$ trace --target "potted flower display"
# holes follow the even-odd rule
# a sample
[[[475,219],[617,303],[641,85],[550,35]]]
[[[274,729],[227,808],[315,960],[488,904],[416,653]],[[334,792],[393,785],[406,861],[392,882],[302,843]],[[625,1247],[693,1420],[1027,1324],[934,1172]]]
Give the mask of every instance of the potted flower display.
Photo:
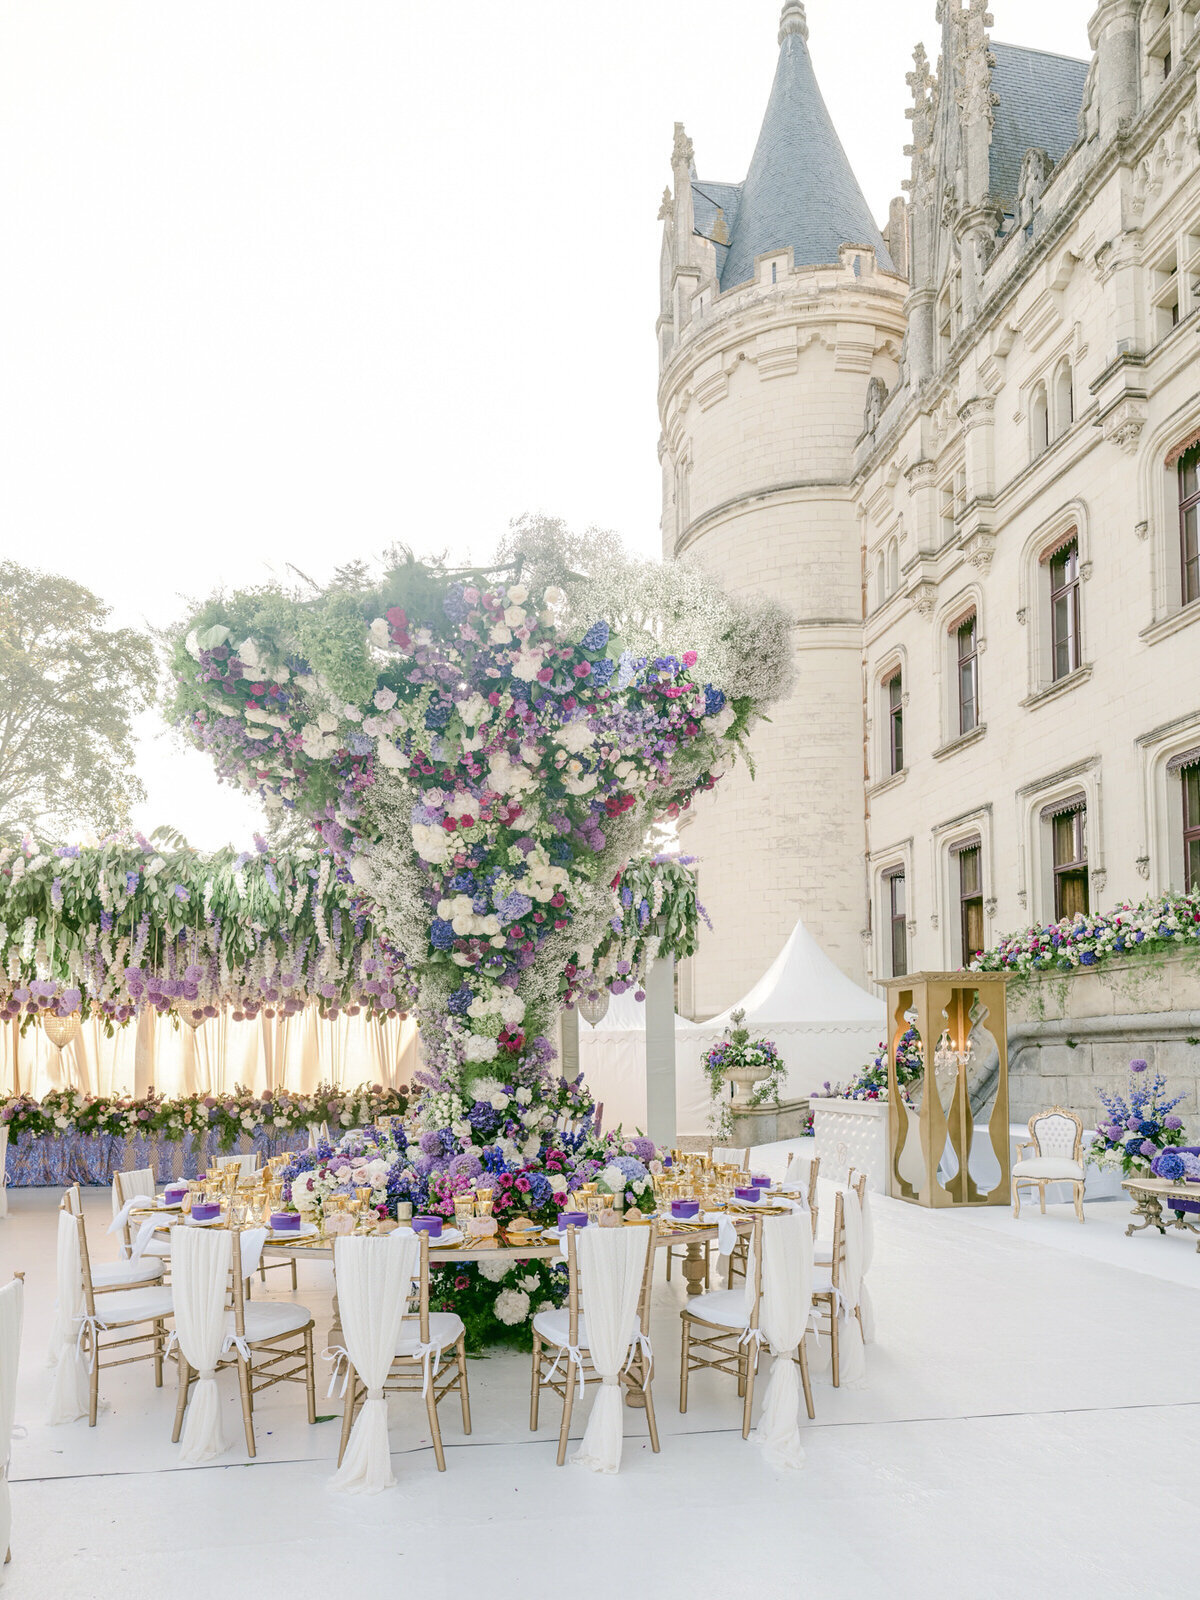
[[[1183,1120],[1173,1112],[1184,1096],[1167,1097],[1165,1080],[1160,1073],[1150,1077],[1148,1063],[1141,1058],[1130,1062],[1129,1088],[1125,1094],[1097,1092],[1106,1116],[1098,1122],[1090,1157],[1098,1166],[1118,1169],[1126,1176],[1143,1176],[1155,1171],[1153,1164],[1162,1152],[1183,1142]]]

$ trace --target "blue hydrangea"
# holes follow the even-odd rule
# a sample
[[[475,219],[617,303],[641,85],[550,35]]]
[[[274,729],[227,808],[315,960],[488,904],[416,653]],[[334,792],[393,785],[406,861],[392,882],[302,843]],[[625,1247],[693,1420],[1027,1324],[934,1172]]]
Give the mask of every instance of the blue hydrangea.
[[[529,1200],[532,1207],[541,1208],[549,1203],[553,1194],[553,1190],[548,1180],[544,1175],[531,1173],[529,1177]]]
[[[366,735],[361,733],[355,733],[348,739],[348,748],[351,754],[358,756],[370,753],[374,747],[374,741]]]
[[[424,723],[425,728],[430,731],[440,731],[446,727],[450,719],[452,708],[448,703],[439,703],[429,707],[425,714]]]
[[[450,892],[457,894],[475,894],[477,885],[475,875],[469,872],[463,871],[457,873],[449,879],[447,886]]]
[[[548,844],[548,852],[551,862],[556,865],[567,865],[571,860],[572,853],[569,843],[563,839],[555,839]]]
[[[451,994],[447,1002],[447,1008],[453,1015],[465,1015],[474,998],[471,989],[464,983]]]
[[[464,598],[464,586],[460,583],[455,583],[449,586],[443,599],[443,610],[449,620],[456,623],[464,621],[469,614],[470,608]]]
[[[514,891],[502,898],[496,906],[496,912],[502,926],[506,925],[523,917],[532,909],[532,900],[528,897]]]
[[[583,648],[590,651],[597,652],[604,650],[607,646],[610,634],[609,624],[604,620],[599,620],[591,625],[583,637],[581,643]]]
[[[593,664],[591,677],[593,682],[602,687],[608,683],[616,669],[616,664],[609,658],[605,657]]]
[[[455,933],[451,922],[444,919],[436,918],[431,922],[430,941],[435,950],[448,951],[452,949],[455,941]]]
[[[711,685],[705,685],[705,716],[714,716],[719,714],[726,704],[726,697],[723,691],[715,688]]]

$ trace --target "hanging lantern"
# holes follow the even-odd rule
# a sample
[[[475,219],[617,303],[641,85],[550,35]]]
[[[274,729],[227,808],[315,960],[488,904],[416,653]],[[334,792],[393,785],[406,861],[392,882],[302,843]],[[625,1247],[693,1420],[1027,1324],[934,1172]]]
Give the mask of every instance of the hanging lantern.
[[[206,1020],[202,1010],[189,1008],[178,1013],[181,1018],[195,1033]]]
[[[49,1013],[42,1017],[43,1028],[51,1042],[61,1051],[79,1036],[81,1024],[79,1013],[73,1012],[65,1016]]]
[[[580,995],[577,1002],[580,1013],[586,1022],[594,1028],[605,1016],[609,1008],[609,994],[607,990],[601,990]]]

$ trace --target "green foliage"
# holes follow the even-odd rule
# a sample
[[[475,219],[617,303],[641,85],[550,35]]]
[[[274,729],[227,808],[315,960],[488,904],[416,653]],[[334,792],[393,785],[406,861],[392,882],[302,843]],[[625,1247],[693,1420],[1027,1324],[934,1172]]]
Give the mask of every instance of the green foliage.
[[[150,703],[156,676],[150,638],[137,630],[107,627],[110,610],[88,589],[68,579],[6,561],[0,563],[0,834],[36,825],[60,837],[72,825],[88,824],[102,831],[120,824],[144,792],[134,773],[133,718]]]

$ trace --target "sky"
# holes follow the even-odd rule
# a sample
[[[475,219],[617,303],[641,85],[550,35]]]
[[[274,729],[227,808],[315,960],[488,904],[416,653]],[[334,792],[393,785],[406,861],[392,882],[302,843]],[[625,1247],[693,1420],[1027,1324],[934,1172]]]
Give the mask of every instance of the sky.
[[[288,578],[291,567],[318,581],[351,557],[370,558],[398,539],[421,553],[486,560],[512,517],[535,511],[618,530],[631,550],[656,555],[660,493],[655,341],[660,194],[669,179],[673,121],[685,122],[701,178],[739,181],[751,156],[776,64],[777,0],[62,0],[7,0],[0,21],[0,553],[80,580],[106,599],[116,622],[164,628],[213,590]],[[937,56],[934,0],[810,0],[810,47],[825,99],[877,220],[906,175],[906,75],[917,38]],[[176,826],[202,849],[246,840],[262,819],[257,804],[217,784],[209,764],[149,714],[139,722],[138,770],[149,792],[135,822]],[[1090,0],[994,0],[995,38],[1084,57]]]

